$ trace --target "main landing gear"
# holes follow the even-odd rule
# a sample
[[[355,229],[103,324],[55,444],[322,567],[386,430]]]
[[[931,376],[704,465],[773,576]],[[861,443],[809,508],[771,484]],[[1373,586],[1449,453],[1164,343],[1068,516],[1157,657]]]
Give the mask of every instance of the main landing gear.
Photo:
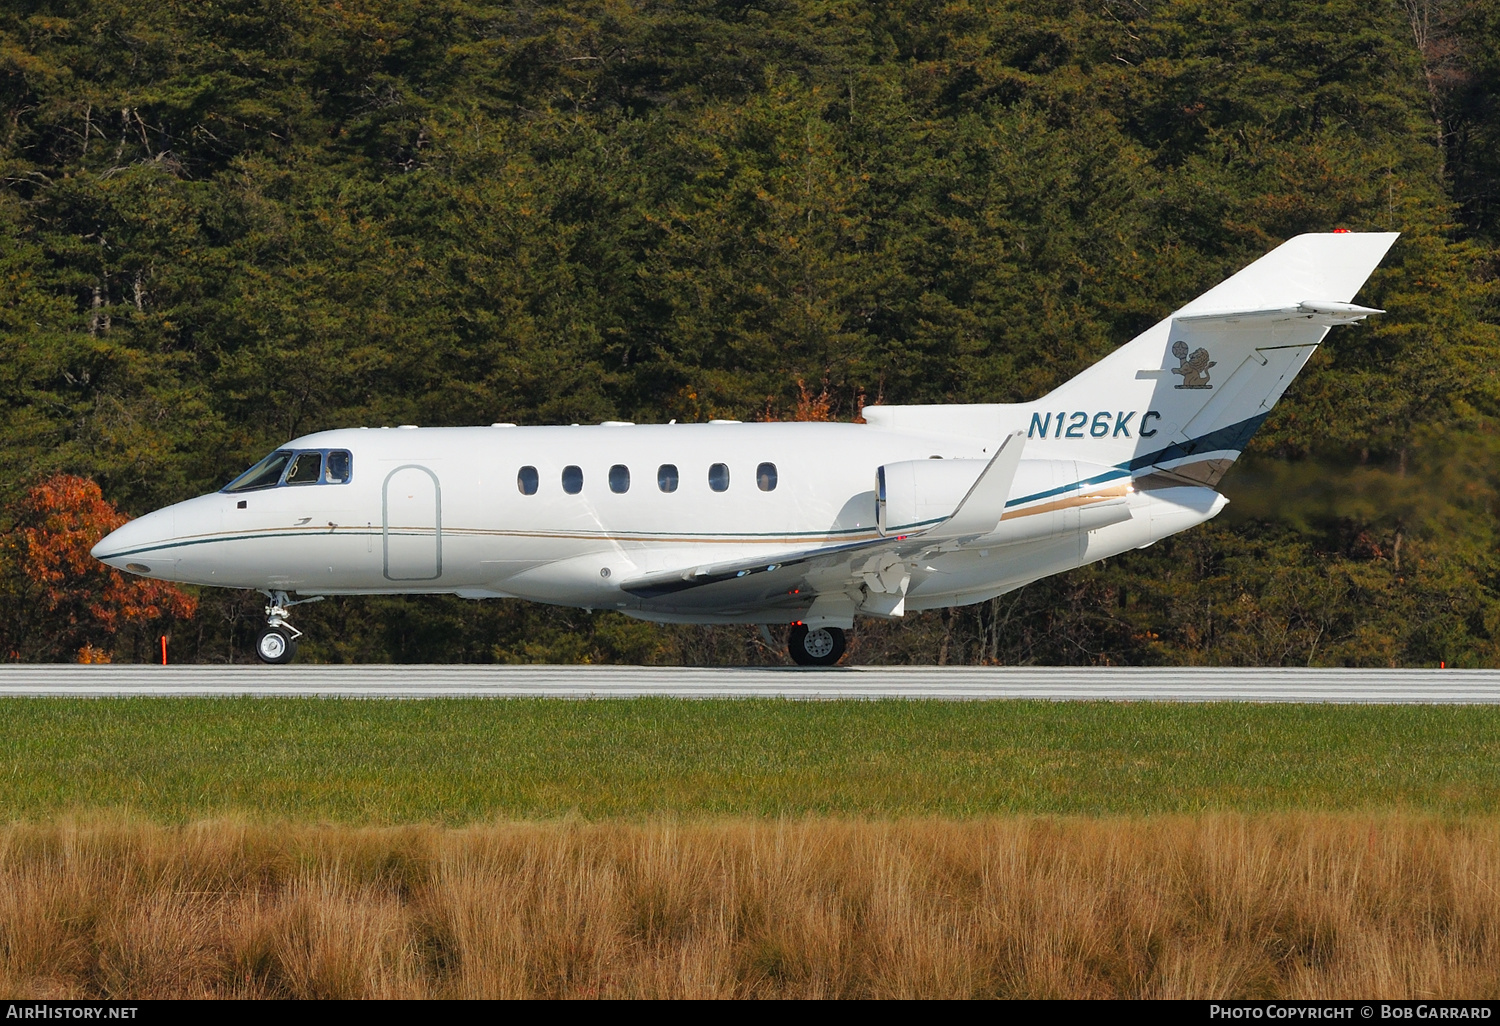
[[[257,637],[256,652],[261,661],[270,664],[287,664],[294,658],[302,632],[291,626],[287,620],[287,611],[291,606],[321,601],[323,595],[291,602],[285,591],[274,591],[267,593],[270,600],[265,609],[267,628]]]
[[[787,640],[789,655],[796,664],[806,666],[829,666],[835,664],[846,650],[846,638],[844,630],[834,627],[809,627],[801,623],[791,626]]]

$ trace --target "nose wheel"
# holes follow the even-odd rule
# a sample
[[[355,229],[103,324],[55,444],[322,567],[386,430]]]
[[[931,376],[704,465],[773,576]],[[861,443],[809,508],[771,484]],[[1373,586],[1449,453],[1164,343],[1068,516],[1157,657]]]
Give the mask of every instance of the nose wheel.
[[[788,638],[789,655],[796,664],[806,666],[833,666],[846,651],[846,636],[842,629],[834,627],[809,627],[803,624],[792,625]]]
[[[256,652],[261,661],[270,664],[282,664],[290,662],[295,655],[297,648],[297,638],[286,625],[278,627],[269,627],[259,635],[256,645]]]
[[[256,644],[256,653],[261,661],[270,664],[287,664],[294,658],[302,632],[291,626],[287,619],[287,612],[290,607],[322,600],[323,596],[317,596],[292,602],[284,590],[267,593],[270,600],[265,609],[268,627],[259,634]]]

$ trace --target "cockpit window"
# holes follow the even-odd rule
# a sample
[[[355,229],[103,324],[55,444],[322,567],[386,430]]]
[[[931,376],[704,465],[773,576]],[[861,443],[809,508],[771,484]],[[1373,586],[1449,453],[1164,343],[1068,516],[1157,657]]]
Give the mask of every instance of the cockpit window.
[[[225,486],[223,492],[239,492],[272,488],[278,485],[345,484],[350,481],[352,472],[352,456],[348,450],[277,450]]]
[[[350,480],[351,462],[351,454],[344,450],[333,450],[328,453],[326,459],[326,479],[328,483],[339,484],[346,483]]]
[[[278,450],[265,458],[235,479],[222,490],[226,492],[237,492],[269,488],[274,487],[280,480],[282,472],[293,454],[290,450]]]
[[[296,455],[286,475],[286,483],[290,485],[303,484],[315,484],[320,481],[322,474],[322,453],[315,451],[304,451]]]

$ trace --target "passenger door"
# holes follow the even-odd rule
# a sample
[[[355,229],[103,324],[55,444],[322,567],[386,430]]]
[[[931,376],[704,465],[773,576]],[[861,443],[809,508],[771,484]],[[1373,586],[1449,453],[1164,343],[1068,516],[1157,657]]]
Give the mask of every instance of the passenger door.
[[[413,464],[395,468],[386,478],[383,491],[383,521],[384,577],[392,581],[428,581],[438,579],[442,574],[441,490],[437,475],[427,467]]]

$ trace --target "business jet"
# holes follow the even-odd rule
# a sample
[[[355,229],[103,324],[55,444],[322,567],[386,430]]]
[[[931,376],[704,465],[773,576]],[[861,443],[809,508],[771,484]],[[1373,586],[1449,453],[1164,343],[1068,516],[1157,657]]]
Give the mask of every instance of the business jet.
[[[1034,403],[866,406],[862,424],[709,422],[705,424],[358,428],[319,432],[290,440],[220,489],[129,521],[95,546],[93,556],[128,573],[179,583],[258,590],[269,598],[257,655],[269,664],[291,661],[301,634],[288,619],[292,607],[333,595],[452,594],[473,599],[512,597],[682,623],[787,625],[789,655],[800,665],[829,665],[839,660],[856,617],[899,618],[912,611],[980,602],[1044,577],[1152,543],[1208,521],[1227,505],[1217,484],[1331,328],[1384,312],[1351,303],[1398,234],[1338,232],[1296,236],[1175,312]]]

